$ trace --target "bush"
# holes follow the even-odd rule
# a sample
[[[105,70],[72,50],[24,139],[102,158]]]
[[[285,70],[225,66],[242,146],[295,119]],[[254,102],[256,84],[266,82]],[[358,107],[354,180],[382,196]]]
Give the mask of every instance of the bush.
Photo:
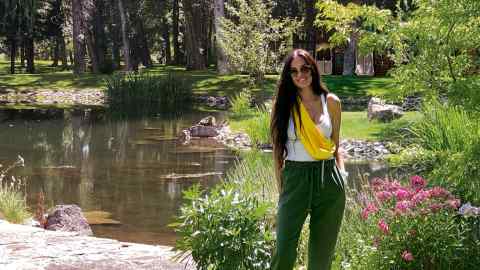
[[[344,268],[367,269],[472,269],[480,263],[478,256],[471,256],[480,252],[480,242],[478,234],[472,224],[478,221],[480,213],[476,216],[464,215],[459,211],[460,201],[444,188],[438,187],[426,188],[426,181],[418,175],[410,178],[410,185],[406,186],[394,180],[382,179],[373,179],[365,192],[357,193],[356,198],[360,207],[351,207],[347,209],[341,236],[341,251],[339,255]],[[346,240],[352,241],[348,247]]]
[[[192,100],[192,85],[185,77],[174,73],[168,73],[166,76],[145,74],[139,74],[115,75],[110,77],[106,80],[108,101],[110,108],[110,112],[116,115],[151,115],[159,112],[175,110],[184,106],[189,105]]]
[[[245,88],[238,94],[231,99],[230,104],[231,102],[231,107],[229,113],[232,118],[240,119],[252,116],[254,113],[254,108],[251,107],[251,91],[247,88]]]
[[[24,166],[23,159],[19,156],[18,160],[12,165],[3,170],[0,170],[0,211],[4,216],[7,221],[14,223],[21,223],[30,216],[26,202],[25,196],[22,190],[24,184],[21,179],[18,179],[12,176],[8,181],[6,177],[10,170],[18,166]]]
[[[226,180],[211,190],[209,194],[200,192],[199,187],[195,186],[184,193],[187,201],[182,207],[177,223],[173,224],[179,237],[175,248],[185,252],[190,252],[196,264],[198,269],[223,269],[227,270],[231,269],[260,270],[268,269],[274,244],[274,237],[272,233],[274,202],[276,195],[273,180],[272,160],[270,156],[257,152],[249,152],[244,157],[227,175]]]
[[[403,167],[425,175],[430,179],[432,184],[439,185],[449,189],[463,200],[478,204],[480,203],[480,195],[477,191],[480,187],[480,161],[478,157],[480,153],[480,129],[479,118],[475,114],[467,112],[460,107],[449,107],[435,101],[424,105],[423,110],[424,116],[421,121],[415,122],[409,130],[409,134],[400,139],[402,145],[406,147],[400,154],[390,157],[389,161],[395,166]]]
[[[180,250],[190,252],[199,270],[238,270],[261,270],[268,269],[271,254],[274,244],[274,239],[271,233],[271,229],[266,220],[267,213],[271,205],[259,201],[255,195],[240,193],[232,183],[225,183],[213,189],[209,195],[202,195],[197,185],[184,193],[188,203],[181,208],[181,213],[179,217],[179,223],[175,224],[176,230],[180,237],[175,246]]]

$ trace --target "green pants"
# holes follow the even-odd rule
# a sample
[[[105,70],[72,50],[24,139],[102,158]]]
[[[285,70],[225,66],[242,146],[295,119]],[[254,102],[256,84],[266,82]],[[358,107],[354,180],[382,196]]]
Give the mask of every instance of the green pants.
[[[287,161],[281,175],[282,179],[282,192],[279,198],[276,229],[277,244],[272,260],[271,270],[292,270],[297,256],[297,247],[300,234],[306,217],[310,213],[310,229],[308,259],[308,270],[325,270],[330,269],[338,234],[343,216],[345,201],[344,182],[334,160],[307,162]]]

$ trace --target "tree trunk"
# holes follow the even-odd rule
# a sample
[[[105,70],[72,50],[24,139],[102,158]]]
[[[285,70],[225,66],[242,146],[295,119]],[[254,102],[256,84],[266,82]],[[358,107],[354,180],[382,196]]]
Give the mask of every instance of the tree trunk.
[[[179,0],[173,0],[173,7],[172,14],[173,12],[172,19],[172,30],[173,46],[174,60],[174,64],[178,65],[182,63],[182,55],[180,49],[179,40]]]
[[[227,59],[223,47],[221,46],[222,32],[221,28],[220,19],[225,16],[224,9],[224,0],[215,0],[214,15],[215,21],[214,26],[215,24],[215,30],[216,34],[215,39],[215,43],[217,63],[217,70],[218,74],[223,75],[229,73],[229,69]]]
[[[62,63],[62,70],[66,70],[68,67],[67,53],[65,41],[63,34],[60,34],[59,38],[58,36],[59,46],[59,57]]]
[[[73,30],[73,40],[74,62],[73,73],[76,75],[80,75],[86,71],[86,60],[85,62],[86,50],[84,24],[82,0],[72,0],[72,8]]]
[[[170,41],[170,37],[168,24],[166,19],[164,17],[162,20],[163,31],[162,36],[164,40],[165,51],[164,49],[165,60],[166,64],[172,64],[172,59],[170,45],[171,47]]]
[[[92,72],[96,74],[100,73],[100,71],[98,59],[98,52],[95,44],[93,32],[88,31],[87,36],[87,47],[88,53],[91,63]]]
[[[92,12],[93,37],[94,37],[93,41],[94,48],[96,52],[96,58],[99,70],[99,72],[103,73],[107,73],[111,71],[111,66],[110,61],[106,62],[107,48],[107,41],[105,31],[105,5],[104,0],[95,0],[93,6],[94,10]]]
[[[345,50],[344,55],[344,59],[343,70],[342,75],[346,75],[349,76],[354,74],[355,67],[357,39],[357,34],[354,32],[352,32],[348,41],[348,44],[346,49]]]
[[[132,71],[134,70],[134,66],[131,58],[130,51],[130,45],[129,36],[128,36],[130,31],[129,30],[128,20],[123,0],[117,0],[119,12],[120,13],[121,25],[122,38],[125,63],[126,67],[124,68],[128,71]]]
[[[137,18],[137,43],[139,48],[138,54],[140,54],[141,61],[144,66],[146,67],[150,67],[152,66],[152,62],[149,48],[147,38],[145,34],[143,22],[143,20],[139,18]]]
[[[35,72],[34,59],[34,42],[33,37],[28,37],[25,39],[26,51],[26,55],[27,65],[26,72],[29,73],[33,74]]]
[[[60,38],[61,37],[57,36],[55,38],[53,50],[53,60],[52,67],[57,67],[58,65],[60,55],[59,49],[60,51]]]
[[[186,58],[187,61],[186,66],[187,70],[205,70],[207,66],[205,54],[207,53],[207,48],[206,44],[203,44],[203,37],[208,35],[207,30],[204,13],[205,3],[201,3],[195,2],[194,5],[192,0],[184,0],[183,4],[185,20],[185,37],[184,35]]]
[[[10,46],[10,72],[11,74],[15,74],[15,62],[17,47],[15,37],[10,37],[8,42]]]
[[[20,57],[21,58],[20,65],[21,68],[25,68],[26,64],[25,66],[25,44],[23,40],[23,38],[20,43],[21,44]]]
[[[119,38],[121,34],[120,28],[121,22],[119,15],[118,9],[118,5],[116,5],[115,0],[110,0],[110,17],[111,23],[108,24],[109,30],[111,34],[112,50],[112,65],[114,70],[119,69],[120,67],[120,43]]]
[[[315,2],[317,1],[313,0],[305,0],[305,16],[304,29],[306,36],[305,40],[306,44],[305,45],[305,49],[310,52],[314,55],[316,44],[316,34],[314,26],[314,22],[316,15]]]

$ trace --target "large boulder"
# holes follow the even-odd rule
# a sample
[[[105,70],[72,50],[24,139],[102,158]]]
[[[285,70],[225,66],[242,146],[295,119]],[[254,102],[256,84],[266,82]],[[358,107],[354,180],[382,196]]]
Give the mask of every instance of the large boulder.
[[[370,121],[376,119],[382,122],[388,122],[398,118],[402,117],[404,113],[401,107],[396,105],[386,104],[383,100],[374,97],[370,99],[368,105],[367,116]]]
[[[82,213],[81,208],[76,205],[57,205],[51,212],[48,216],[47,219],[45,228],[48,230],[58,231],[75,232],[83,236],[89,236],[94,235],[86,219]]]

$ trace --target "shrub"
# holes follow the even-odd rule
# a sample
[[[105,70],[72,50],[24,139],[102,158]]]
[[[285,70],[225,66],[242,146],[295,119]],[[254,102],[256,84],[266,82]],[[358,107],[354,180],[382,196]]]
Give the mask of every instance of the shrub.
[[[199,269],[239,269],[252,270],[269,268],[270,258],[274,243],[274,238],[272,225],[274,206],[273,202],[276,196],[275,185],[273,185],[273,173],[271,156],[254,151],[245,154],[242,160],[236,164],[233,170],[229,171],[225,180],[214,188],[208,194],[200,192],[199,187],[195,185],[184,193],[187,202],[181,208],[177,223],[172,224],[179,236],[176,248],[185,252],[190,252]]]
[[[231,107],[229,112],[230,116],[230,117],[234,118],[239,119],[252,116],[254,114],[254,110],[251,106],[251,91],[247,88],[246,88],[232,98],[230,102],[231,103]]]
[[[192,100],[192,85],[185,77],[174,73],[168,73],[167,75],[133,74],[122,75],[117,74],[106,79],[108,101],[110,108],[110,112],[116,115],[150,115],[159,112],[176,109],[180,107],[188,105]]]
[[[359,262],[366,262],[357,269],[414,269],[471,269],[480,262],[478,256],[469,257],[473,254],[477,254],[480,250],[480,242],[472,225],[469,217],[459,214],[460,200],[445,189],[440,187],[426,188],[426,181],[417,175],[410,178],[410,185],[403,185],[395,180],[374,178],[366,191],[356,195],[361,207],[349,208],[342,233],[341,239],[347,239],[353,237],[343,234],[351,231],[357,239],[351,243],[350,250],[346,250],[347,246],[343,243],[340,255],[344,265],[354,266]],[[363,256],[359,258],[361,251]],[[465,260],[468,256],[471,260]]]
[[[179,217],[179,223],[175,224],[176,230],[180,237],[175,246],[180,250],[190,252],[199,270],[231,270],[256,270],[268,269],[271,254],[274,244],[274,239],[271,233],[271,229],[266,221],[267,212],[271,206],[267,203],[259,201],[257,197],[251,194],[240,193],[232,183],[225,183],[213,189],[209,195],[202,195],[197,185],[184,193],[187,203],[181,209],[181,213]]]
[[[5,219],[10,222],[15,223],[21,223],[30,216],[26,202],[25,196],[22,190],[24,186],[24,182],[19,177],[18,179],[12,176],[7,180],[7,176],[10,170],[16,167],[20,166],[24,166],[23,158],[19,156],[17,161],[12,165],[3,170],[0,170],[0,212],[3,213]]]
[[[423,110],[424,116],[422,120],[415,123],[409,129],[410,135],[405,136],[401,143],[406,148],[398,155],[391,157],[389,161],[395,166],[400,166],[413,170],[417,173],[423,173],[430,179],[433,184],[440,185],[448,189],[465,201],[469,201],[476,204],[480,203],[480,195],[477,191],[480,187],[480,161],[477,157],[480,153],[480,129],[479,118],[475,114],[467,112],[460,107],[449,107],[434,101],[424,105]]]

